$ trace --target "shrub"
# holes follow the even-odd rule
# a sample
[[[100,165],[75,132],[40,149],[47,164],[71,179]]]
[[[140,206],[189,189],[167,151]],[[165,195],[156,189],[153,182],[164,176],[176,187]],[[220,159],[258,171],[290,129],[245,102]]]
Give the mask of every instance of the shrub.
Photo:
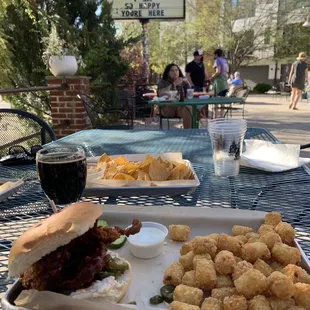
[[[259,83],[254,87],[254,91],[257,93],[263,94],[267,92],[272,89],[272,86],[269,84],[263,83]]]

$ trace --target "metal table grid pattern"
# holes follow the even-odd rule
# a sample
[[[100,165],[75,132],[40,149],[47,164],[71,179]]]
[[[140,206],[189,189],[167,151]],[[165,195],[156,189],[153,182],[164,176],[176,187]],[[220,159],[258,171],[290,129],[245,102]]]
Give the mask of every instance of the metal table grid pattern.
[[[83,145],[88,156],[96,156],[105,152],[109,154],[174,152],[181,151],[184,157],[192,162],[202,185],[193,194],[173,197],[168,196],[150,197],[146,196],[132,197],[93,197],[83,198],[83,200],[107,204],[153,206],[160,205],[214,208],[235,208],[268,211],[275,210],[281,212],[284,220],[293,224],[297,232],[297,238],[306,253],[310,258],[310,219],[306,217],[310,209],[309,205],[310,181],[309,174],[302,168],[297,169],[283,173],[269,173],[247,168],[241,168],[240,175],[234,178],[221,178],[215,177],[212,163],[210,142],[206,130],[139,131],[107,131],[94,130],[81,132],[60,140],[56,144],[70,143]],[[6,291],[7,277],[7,258],[11,244],[18,236],[30,226],[52,213],[38,181],[34,165],[21,167],[6,167],[0,166],[0,177],[24,177],[26,181],[20,191],[6,200],[0,203],[0,293]],[[278,143],[275,137],[263,129],[249,129],[246,138],[254,138]]]

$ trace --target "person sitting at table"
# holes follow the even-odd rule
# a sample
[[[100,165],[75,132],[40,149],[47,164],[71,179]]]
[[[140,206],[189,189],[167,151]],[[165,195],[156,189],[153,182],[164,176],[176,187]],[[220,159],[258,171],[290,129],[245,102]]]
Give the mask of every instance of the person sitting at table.
[[[165,96],[170,96],[170,90],[177,90],[183,87],[185,93],[189,86],[188,82],[184,78],[184,76],[181,70],[177,65],[172,63],[172,64],[167,65],[164,71],[162,78],[158,84],[158,97]],[[188,129],[192,127],[191,114],[191,107],[187,106],[171,106],[170,107],[168,103],[166,107],[161,108],[161,113],[163,117],[170,118],[177,117],[183,119],[183,128]]]

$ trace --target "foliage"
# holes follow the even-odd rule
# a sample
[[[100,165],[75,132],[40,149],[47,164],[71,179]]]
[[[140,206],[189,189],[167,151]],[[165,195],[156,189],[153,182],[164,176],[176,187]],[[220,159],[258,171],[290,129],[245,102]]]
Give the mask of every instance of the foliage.
[[[83,0],[35,0],[3,0],[0,5],[0,88],[28,87],[46,85],[45,76],[50,74],[46,71],[42,57],[45,50],[46,55],[55,48],[54,44],[58,39],[51,25],[56,25],[58,34],[61,41],[65,41],[69,47],[76,47],[85,62],[86,68],[79,68],[78,74],[85,74],[90,75],[94,84],[100,84],[104,86],[104,91],[99,91],[100,96],[104,97],[109,104],[114,104],[116,100],[116,86],[121,76],[125,74],[128,65],[123,63],[119,53],[128,42],[116,38],[114,23],[111,17],[111,5],[108,1],[98,0],[87,1]],[[44,92],[10,96],[9,100],[14,106],[37,113],[42,116],[50,111],[49,94]],[[52,29],[53,41],[49,42],[46,38],[50,36]],[[101,12],[97,10],[101,6]]]
[[[42,38],[42,42],[44,49],[42,57],[44,64],[45,64],[47,69],[49,68],[49,60],[51,56],[61,56],[68,55],[75,56],[79,65],[79,67],[83,67],[84,65],[82,58],[79,53],[79,51],[76,46],[72,45],[70,45],[64,40],[59,37],[56,24],[52,23],[50,34],[47,36]]]
[[[193,18],[190,28],[191,35],[195,37],[199,46],[208,51],[213,51],[215,48],[222,47],[226,54],[232,72],[236,70],[241,66],[245,66],[255,62],[259,59],[268,58],[274,58],[278,57],[277,51],[283,51],[282,47],[275,48],[278,42],[283,42],[283,28],[291,19],[300,18],[300,11],[292,10],[303,2],[299,0],[285,0],[285,7],[280,0],[279,8],[273,4],[268,4],[267,1],[241,0],[236,1],[228,0],[215,0],[211,2],[200,0],[195,3],[189,4]],[[291,44],[285,48],[286,53],[290,54],[289,50],[294,46],[294,42],[288,42]],[[302,43],[303,36],[299,36],[298,42]],[[280,10],[278,15],[278,9]],[[300,50],[306,50],[305,48]]]
[[[130,44],[126,44],[121,52],[121,58],[124,63],[128,65],[128,70],[126,74],[122,77],[121,82],[127,83],[128,82],[130,83],[134,81],[138,84],[143,84],[143,79],[145,71],[143,63],[143,54],[141,38],[142,29],[141,24],[136,22],[130,23],[123,23],[119,25],[120,35],[119,33],[119,38],[127,42],[131,42]]]
[[[258,83],[254,88],[254,92],[261,94],[263,94],[267,92],[272,89],[272,86],[269,84],[262,83]]]

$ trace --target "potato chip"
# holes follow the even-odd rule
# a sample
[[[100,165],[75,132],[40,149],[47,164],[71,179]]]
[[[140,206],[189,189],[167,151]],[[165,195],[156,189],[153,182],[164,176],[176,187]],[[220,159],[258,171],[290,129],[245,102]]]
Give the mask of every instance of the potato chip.
[[[105,153],[101,155],[98,160],[98,163],[105,163],[110,161],[111,160],[109,156]]]
[[[129,162],[123,157],[121,156],[119,157],[114,159],[115,162],[119,165],[125,165]]]
[[[149,174],[141,170],[138,172],[137,180],[148,181],[150,181],[151,180]]]
[[[170,174],[170,171],[162,165],[160,159],[154,159],[150,165],[149,170],[149,175],[152,181],[166,181],[168,178]]]
[[[116,173],[113,178],[115,180],[133,180],[135,179],[131,176],[127,174],[123,173]]]
[[[93,179],[115,180],[119,181],[121,180],[126,181],[135,180],[148,182],[151,181],[153,187],[159,185],[152,182],[157,182],[171,180],[182,180],[193,179],[193,172],[186,164],[167,160],[160,156],[154,158],[150,155],[146,155],[144,161],[136,162],[131,162],[122,156],[115,158],[110,157],[106,154],[102,154],[99,158],[96,166],[89,167],[89,177]]]

